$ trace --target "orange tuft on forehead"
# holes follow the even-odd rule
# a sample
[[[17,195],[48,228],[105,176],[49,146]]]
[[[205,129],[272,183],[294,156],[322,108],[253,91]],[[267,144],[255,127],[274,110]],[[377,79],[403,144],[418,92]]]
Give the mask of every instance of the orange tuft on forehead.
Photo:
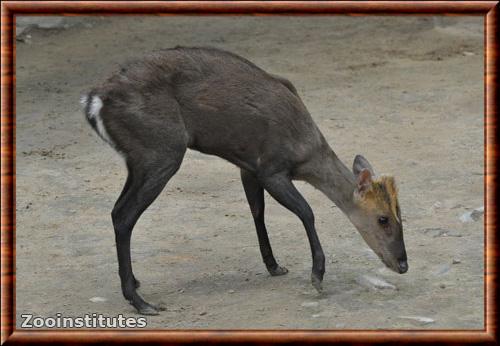
[[[383,205],[387,207],[387,209],[391,211],[398,222],[401,222],[398,211],[398,204],[397,189],[394,178],[390,176],[382,176],[372,181],[370,191],[366,195],[366,199],[377,205]]]

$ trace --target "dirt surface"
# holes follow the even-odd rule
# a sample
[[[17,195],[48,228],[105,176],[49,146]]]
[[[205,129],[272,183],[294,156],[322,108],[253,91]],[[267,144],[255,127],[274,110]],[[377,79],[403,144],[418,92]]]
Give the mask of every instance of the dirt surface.
[[[311,256],[304,229],[298,219],[267,196],[266,219],[275,256],[291,272],[281,277],[270,277],[261,260],[254,227],[236,167],[221,159],[189,151],[180,170],[140,220],[134,231],[132,250],[135,275],[142,281],[141,294],[150,302],[163,304],[168,310],[148,319],[149,328],[323,328],[327,329],[388,328],[483,328],[483,220],[462,223],[459,216],[483,205],[483,18],[476,17],[439,20],[421,17],[109,17],[96,19],[61,30],[33,30],[17,44],[17,228],[16,239],[17,261],[17,326],[22,312],[42,316],[81,316],[87,313],[138,316],[121,295],[110,212],[124,182],[127,173],[120,157],[91,131],[80,109],[79,98],[120,63],[154,49],[183,45],[211,45],[238,53],[266,70],[290,78],[332,148],[349,167],[358,152],[368,158],[378,173],[395,174],[399,188],[410,271],[403,276],[391,272],[374,256],[345,216],[322,193],[303,183],[296,183],[315,211],[317,228],[327,259],[323,294],[318,294],[310,284]],[[365,275],[383,279],[397,289],[367,287]],[[433,320],[417,320],[407,316],[422,316]],[[105,301],[91,302],[92,297],[102,297]]]

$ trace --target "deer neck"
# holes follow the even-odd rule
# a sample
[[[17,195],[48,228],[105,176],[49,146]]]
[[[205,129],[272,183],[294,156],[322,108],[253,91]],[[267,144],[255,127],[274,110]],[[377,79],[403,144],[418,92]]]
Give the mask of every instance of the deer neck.
[[[349,215],[354,208],[353,193],[356,186],[356,180],[354,175],[350,169],[341,161],[330,147],[327,145],[308,163],[302,178],[322,192],[342,210],[345,214]]]

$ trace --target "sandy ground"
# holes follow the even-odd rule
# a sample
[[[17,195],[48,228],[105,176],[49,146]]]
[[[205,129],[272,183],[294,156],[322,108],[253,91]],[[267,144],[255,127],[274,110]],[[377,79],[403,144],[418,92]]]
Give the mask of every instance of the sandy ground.
[[[459,216],[483,204],[483,22],[481,17],[444,20],[439,26],[432,18],[400,17],[200,17],[107,17],[62,30],[34,30],[24,42],[17,42],[17,238],[16,310],[20,326],[20,314],[82,316],[86,313],[138,316],[121,295],[110,212],[124,182],[126,172],[122,160],[90,130],[79,107],[78,98],[120,63],[150,50],[178,45],[211,45],[237,52],[270,72],[283,75],[293,81],[306,105],[338,156],[350,166],[355,155],[361,153],[369,159],[378,172],[394,174],[398,182],[410,271],[402,276],[384,269],[343,214],[322,194],[304,183],[297,184],[315,211],[318,231],[327,259],[323,294],[318,294],[310,284],[311,259],[306,236],[299,219],[266,196],[268,228],[276,259],[291,271],[284,277],[270,277],[261,261],[255,231],[236,167],[218,158],[189,151],[180,170],[135,227],[132,247],[135,275],[142,281],[141,294],[149,301],[167,306],[160,316],[148,317],[148,328],[321,328],[325,329],[388,328],[483,328],[483,217],[476,222],[462,223]],[[398,289],[378,289],[361,285],[363,275],[371,275],[391,283]],[[421,322],[404,316],[429,317],[433,322]],[[92,297],[103,297],[105,302],[90,302]]]

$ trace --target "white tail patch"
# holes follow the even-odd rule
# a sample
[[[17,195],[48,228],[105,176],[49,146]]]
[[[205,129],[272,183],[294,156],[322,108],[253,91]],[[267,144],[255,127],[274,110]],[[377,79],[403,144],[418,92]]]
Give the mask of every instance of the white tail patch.
[[[93,96],[91,102],[88,112],[90,118],[99,118],[100,121],[99,113],[103,105],[103,103],[99,96]]]
[[[116,147],[109,136],[105,128],[101,117],[100,112],[103,106],[102,100],[99,96],[95,95],[91,98],[89,107],[87,113],[89,119],[94,119],[96,124],[96,130],[99,136],[112,147],[116,149]],[[88,101],[89,101],[87,96],[83,96],[81,100],[83,104],[87,105]]]

